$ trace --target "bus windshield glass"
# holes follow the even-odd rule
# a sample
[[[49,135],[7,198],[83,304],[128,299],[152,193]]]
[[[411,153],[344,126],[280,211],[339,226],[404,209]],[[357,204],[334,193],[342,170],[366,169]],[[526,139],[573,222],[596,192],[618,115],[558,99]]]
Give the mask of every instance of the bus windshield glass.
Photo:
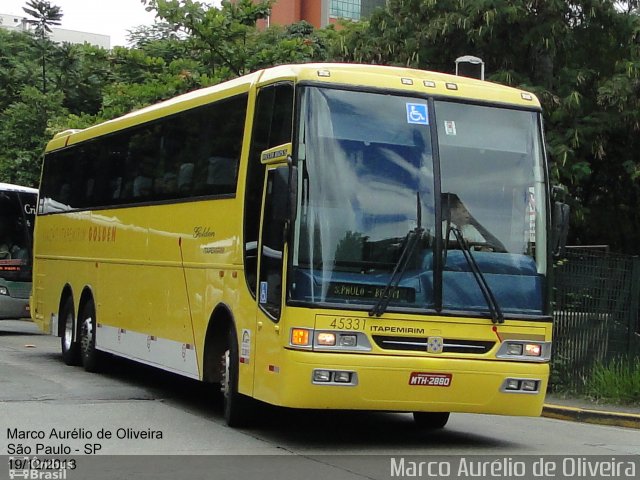
[[[533,112],[447,102],[435,102],[441,174],[443,233],[444,238],[443,305],[444,309],[482,310],[486,308],[486,303],[473,277],[471,269],[451,228],[456,228],[470,248],[480,270],[484,275],[500,306],[506,312],[528,314],[540,314],[543,309],[544,280],[546,271],[546,247],[544,169],[542,145],[537,113]]]
[[[378,301],[398,264],[407,242],[417,243],[411,250],[402,276],[391,293],[390,304],[413,308],[433,307],[433,262],[435,231],[435,204],[432,148],[427,105],[426,101],[408,97],[309,87],[304,90],[299,155],[300,194],[293,255],[292,299],[305,301],[370,305]],[[409,234],[420,226],[419,238]]]
[[[31,274],[32,252],[31,241],[33,233],[35,213],[35,208],[38,196],[34,193],[10,190],[1,190],[0,195],[0,279],[31,282]]]
[[[435,116],[425,99],[406,96],[305,86],[301,99],[298,139],[298,206],[291,252],[292,266],[289,278],[289,300],[359,309],[372,309],[387,290],[388,311],[445,309],[489,315],[487,304],[451,228],[458,228],[504,313],[542,315],[545,269],[545,198],[541,136],[536,112],[440,101],[435,101]],[[441,178],[434,177],[434,153],[439,153]],[[436,272],[434,258],[438,253],[443,256],[441,272]],[[442,239],[440,252],[435,251],[437,236]],[[441,182],[441,197],[435,196],[437,182]],[[435,121],[438,143],[431,137]],[[436,223],[436,207],[442,222]],[[442,291],[441,298],[434,298],[437,291]]]

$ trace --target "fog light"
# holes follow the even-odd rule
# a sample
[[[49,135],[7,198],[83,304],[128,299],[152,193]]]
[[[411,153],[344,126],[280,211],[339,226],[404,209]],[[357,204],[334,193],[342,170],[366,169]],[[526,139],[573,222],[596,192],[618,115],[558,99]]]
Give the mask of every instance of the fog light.
[[[507,353],[508,355],[521,356],[523,352],[523,345],[521,344],[512,343],[507,345]]]
[[[6,287],[2,286],[0,286],[0,295],[9,295],[8,289]]]
[[[533,392],[538,390],[538,381],[534,380],[523,380],[522,383],[522,390],[525,391]]]
[[[526,344],[525,347],[525,355],[530,356],[540,356],[542,351],[542,346],[539,344]]]
[[[350,383],[351,381],[351,373],[349,372],[335,372],[334,377],[334,381],[337,383]]]
[[[508,390],[520,390],[520,381],[516,379],[507,379],[505,389]]]
[[[330,382],[331,380],[331,372],[327,370],[314,370],[313,375],[313,381],[316,382]]]
[[[309,346],[310,344],[309,340],[310,336],[309,333],[310,333],[308,329],[296,328],[291,329],[291,344],[298,346]]]
[[[335,346],[336,342],[336,337],[334,333],[324,332],[322,332],[317,334],[317,343],[318,345],[329,346]]]
[[[339,344],[340,346],[347,347],[355,347],[357,344],[357,336],[355,335],[340,335]]]

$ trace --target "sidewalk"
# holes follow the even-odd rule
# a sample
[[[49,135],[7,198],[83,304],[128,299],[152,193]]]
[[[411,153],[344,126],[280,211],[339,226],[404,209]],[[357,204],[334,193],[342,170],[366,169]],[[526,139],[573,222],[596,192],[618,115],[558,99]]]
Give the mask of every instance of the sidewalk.
[[[544,417],[595,424],[640,429],[640,404],[625,405],[607,404],[600,404],[581,398],[568,398],[556,395],[548,394],[546,399],[542,414]]]

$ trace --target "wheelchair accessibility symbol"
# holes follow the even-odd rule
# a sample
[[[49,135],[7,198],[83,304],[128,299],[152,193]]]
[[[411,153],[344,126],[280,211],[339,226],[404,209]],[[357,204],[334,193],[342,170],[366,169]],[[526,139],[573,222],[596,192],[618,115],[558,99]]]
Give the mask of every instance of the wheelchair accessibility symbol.
[[[427,104],[406,103],[407,115],[407,122],[410,124],[417,124],[428,125],[428,115]]]

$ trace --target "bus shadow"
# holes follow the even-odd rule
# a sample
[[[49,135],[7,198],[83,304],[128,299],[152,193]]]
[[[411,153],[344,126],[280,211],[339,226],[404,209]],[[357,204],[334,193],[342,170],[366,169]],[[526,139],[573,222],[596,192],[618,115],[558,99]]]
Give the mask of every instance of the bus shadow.
[[[300,449],[327,450],[333,452],[337,449],[358,450],[381,454],[405,448],[427,448],[441,451],[451,449],[476,449],[496,450],[521,447],[491,436],[468,432],[455,427],[462,415],[452,414],[449,427],[439,430],[426,430],[418,428],[414,423],[411,415],[381,412],[304,410],[276,407],[256,401],[251,427],[239,430],[287,448]],[[217,385],[209,385],[151,367],[120,358],[111,358],[102,374],[112,379],[147,389],[152,395],[188,412],[220,424],[224,424],[222,396]]]
[[[497,449],[514,446],[493,437],[468,433],[449,427],[439,430],[428,430],[417,427],[410,414],[378,412],[298,410],[277,408],[266,405],[263,413],[250,430],[254,434],[259,433],[281,444],[301,445],[316,450],[341,448],[369,453],[383,454],[393,450],[400,451],[405,448],[432,448],[440,450],[466,448],[477,448]],[[451,418],[455,420],[455,413]]]
[[[25,336],[42,336],[43,334],[39,332],[25,331],[0,330],[0,337],[4,337]]]

